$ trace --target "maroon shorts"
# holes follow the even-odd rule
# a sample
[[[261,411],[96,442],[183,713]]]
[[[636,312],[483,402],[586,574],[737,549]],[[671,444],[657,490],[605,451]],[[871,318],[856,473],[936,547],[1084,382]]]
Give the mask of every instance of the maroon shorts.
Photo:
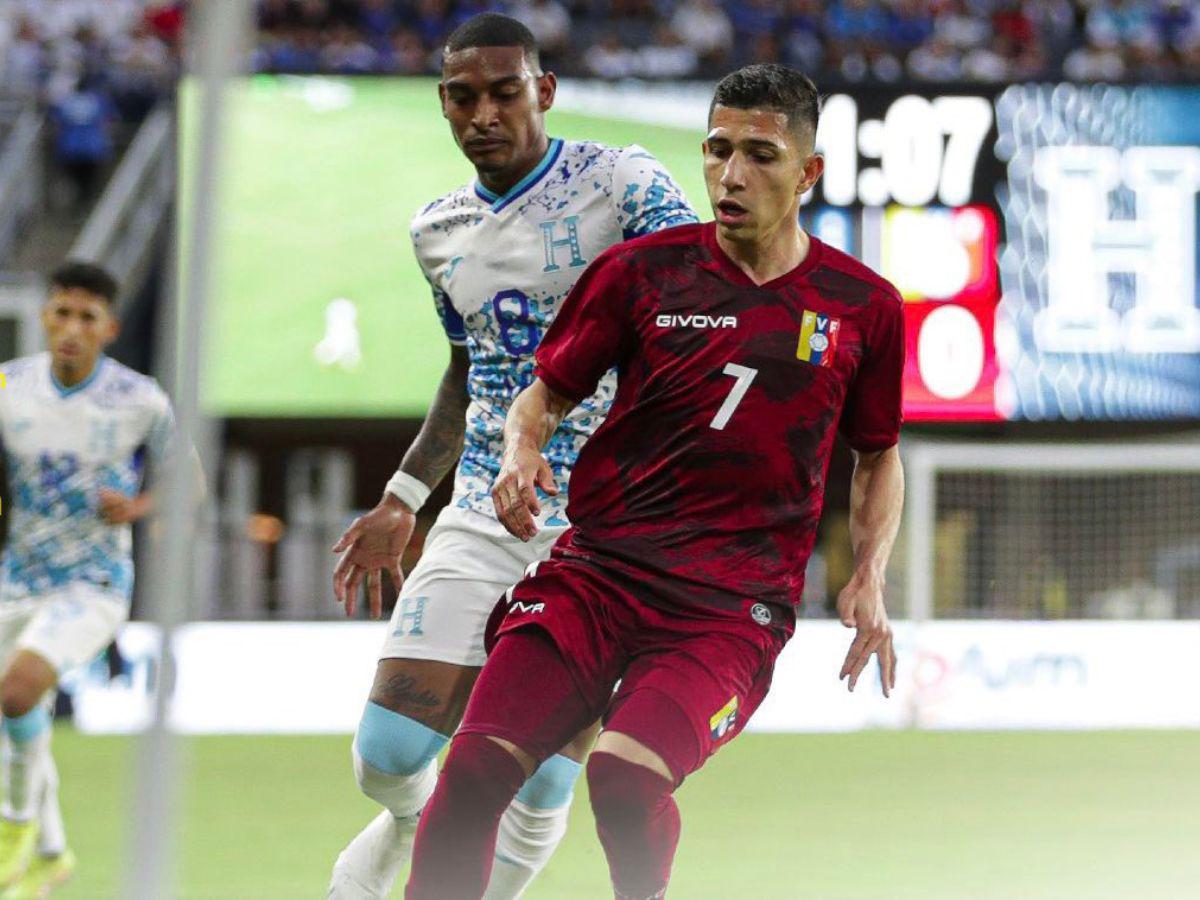
[[[488,624],[485,641],[490,655],[459,731],[491,734],[509,740],[540,760],[558,751],[576,732],[600,717],[608,730],[624,733],[650,748],[665,760],[679,783],[742,729],[768,691],[776,657],[792,633],[793,615],[749,600],[738,609],[671,608],[647,604],[638,598],[638,586],[578,559],[558,558],[540,563],[500,601]],[[536,667],[506,651],[506,635],[527,635],[536,629],[548,637],[558,652],[548,651]],[[523,653],[537,652],[537,646],[525,641]]]

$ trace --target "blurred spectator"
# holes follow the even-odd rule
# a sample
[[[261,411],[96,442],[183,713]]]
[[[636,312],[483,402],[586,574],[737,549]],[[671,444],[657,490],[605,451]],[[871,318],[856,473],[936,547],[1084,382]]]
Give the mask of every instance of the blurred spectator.
[[[139,121],[147,115],[159,98],[169,92],[175,76],[175,66],[169,46],[156,35],[148,22],[140,22],[128,37],[116,40],[111,53],[113,67],[111,81],[117,105],[126,121]]]
[[[754,41],[758,37],[775,35],[780,23],[780,11],[774,0],[727,0],[726,5],[734,31],[739,41]]]
[[[693,50],[704,63],[713,66],[721,65],[731,54],[733,42],[733,27],[728,15],[714,0],[683,0],[676,8],[670,22],[671,27],[684,43]]]
[[[657,29],[654,40],[640,49],[638,53],[638,73],[647,78],[687,78],[695,75],[699,67],[699,56],[693,48],[684,43],[669,25],[663,25]]]
[[[347,26],[338,26],[332,30],[331,38],[321,50],[320,59],[320,67],[322,71],[340,74],[366,74],[380,70],[380,57],[376,50],[361,36],[353,29]]]
[[[898,0],[887,22],[885,34],[885,42],[889,48],[903,54],[921,44],[930,37],[933,31],[933,17],[929,10],[929,4],[924,0]]]
[[[845,47],[855,46],[859,48],[881,41],[884,37],[888,24],[887,17],[875,0],[840,0],[828,6],[824,28],[829,39]]]
[[[389,37],[399,24],[398,18],[394,7],[390,0],[363,0],[356,18],[356,23],[366,41],[378,46],[387,41]]]
[[[551,68],[569,48],[571,21],[567,10],[556,0],[521,0],[510,9],[510,14],[527,26],[536,38],[541,54]]]
[[[409,75],[425,73],[429,68],[430,55],[415,32],[407,29],[399,29],[392,37],[388,61],[384,66],[385,70],[400,74]]]
[[[6,89],[20,97],[36,97],[48,73],[49,57],[35,26],[29,18],[22,16],[18,18],[15,34],[4,52],[3,81]]]
[[[439,47],[452,29],[450,21],[449,0],[417,0],[415,15],[412,21],[413,28],[426,47],[431,48]]]
[[[1063,71],[1067,78],[1078,81],[1094,81],[1117,80],[1125,76],[1125,65],[1122,55],[1112,46],[1103,46],[1091,41],[1068,54],[1063,64]]]
[[[915,79],[929,81],[951,81],[959,79],[962,73],[960,58],[958,52],[950,43],[940,36],[934,36],[911,53],[907,60],[907,72]]]
[[[972,14],[968,9],[965,0],[951,0],[936,18],[934,24],[934,31],[937,37],[943,44],[962,51],[982,46],[989,41],[991,31],[989,23],[984,17]]]
[[[68,176],[73,188],[71,203],[77,212],[84,212],[97,197],[104,168],[111,160],[114,150],[112,131],[117,114],[98,75],[93,75],[82,79],[78,85],[59,100],[51,109],[51,118],[54,128],[55,159]]]
[[[562,75],[663,78],[714,77],[745,61],[781,61],[814,74],[819,79],[892,81],[907,75],[918,79],[999,82],[1011,79],[1073,77],[1090,80],[1129,76],[1153,80],[1200,77],[1200,0],[258,0],[260,40],[254,59],[259,69],[305,72],[437,72],[441,44],[454,26],[483,11],[505,11],[523,20],[537,36],[550,65]],[[62,70],[60,38],[74,44],[76,78],[94,50],[109,48],[113,30],[130,32],[129,16],[145,9],[137,0],[12,0],[23,10],[51,6],[52,34],[40,28],[35,40],[15,23],[4,67],[18,85],[40,67]],[[111,8],[99,39],[81,40],[71,37],[97,8]],[[180,18],[182,2],[153,4],[156,16]],[[173,40],[158,34],[170,49]]]
[[[616,31],[610,31],[586,52],[585,61],[588,73],[595,76],[608,79],[616,79],[632,77],[637,70],[637,55],[635,51],[625,46]]]
[[[781,25],[783,35],[782,54],[784,63],[806,72],[817,72],[824,60],[824,38],[820,0],[789,0]]]

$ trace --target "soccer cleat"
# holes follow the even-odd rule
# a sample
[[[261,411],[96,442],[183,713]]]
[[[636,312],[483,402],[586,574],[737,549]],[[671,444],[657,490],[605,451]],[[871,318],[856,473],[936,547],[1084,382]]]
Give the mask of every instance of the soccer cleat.
[[[29,866],[34,856],[39,830],[37,821],[19,822],[0,818],[0,886],[7,887],[16,882]]]
[[[40,900],[47,897],[72,876],[77,864],[76,856],[69,849],[53,857],[35,855],[22,877],[11,887],[0,895],[0,900]]]

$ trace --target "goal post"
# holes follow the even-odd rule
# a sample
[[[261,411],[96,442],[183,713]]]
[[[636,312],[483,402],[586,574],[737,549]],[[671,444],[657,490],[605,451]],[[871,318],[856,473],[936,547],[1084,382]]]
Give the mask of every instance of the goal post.
[[[1113,442],[993,443],[908,439],[904,445],[907,494],[901,565],[908,618],[918,622],[941,618],[1006,618],[1043,619],[1200,617],[1200,435],[1173,440]]]

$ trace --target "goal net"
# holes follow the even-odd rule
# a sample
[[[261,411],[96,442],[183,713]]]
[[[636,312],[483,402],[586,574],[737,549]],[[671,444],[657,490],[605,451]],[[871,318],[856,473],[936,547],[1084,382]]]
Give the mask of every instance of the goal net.
[[[993,445],[910,441],[906,450],[907,514],[901,561],[908,612],[911,618],[1127,619],[1200,617],[1200,443],[1077,443]]]

